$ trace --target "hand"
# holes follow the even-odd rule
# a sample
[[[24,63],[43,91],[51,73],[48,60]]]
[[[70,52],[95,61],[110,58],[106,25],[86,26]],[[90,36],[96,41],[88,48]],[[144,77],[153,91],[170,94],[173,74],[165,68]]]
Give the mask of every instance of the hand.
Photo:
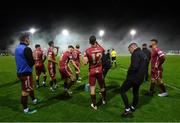
[[[76,74],[80,74],[80,72],[79,68],[77,72],[76,70]]]
[[[57,49],[59,49],[59,47],[57,46],[54,47]]]

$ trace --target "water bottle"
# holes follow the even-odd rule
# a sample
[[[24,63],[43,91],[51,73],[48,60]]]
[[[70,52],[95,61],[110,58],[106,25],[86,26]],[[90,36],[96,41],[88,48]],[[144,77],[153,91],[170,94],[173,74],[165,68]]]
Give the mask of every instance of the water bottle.
[[[89,91],[90,90],[90,86],[89,83],[87,84],[85,84],[85,91]]]

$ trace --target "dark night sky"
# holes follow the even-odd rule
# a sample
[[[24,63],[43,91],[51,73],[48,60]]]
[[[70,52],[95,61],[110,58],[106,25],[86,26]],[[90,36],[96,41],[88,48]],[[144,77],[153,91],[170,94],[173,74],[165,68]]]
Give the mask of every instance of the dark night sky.
[[[77,27],[80,34],[81,33],[92,32],[99,27],[103,27],[110,32],[115,32],[120,30],[125,27],[129,30],[132,27],[138,28],[139,30],[148,32],[148,30],[152,31],[156,31],[160,35],[166,36],[170,40],[178,45],[180,45],[179,39],[173,39],[180,37],[180,30],[179,32],[180,23],[178,3],[170,3],[163,1],[159,3],[155,1],[135,2],[137,1],[131,2],[131,1],[124,3],[119,0],[108,0],[107,2],[99,1],[88,1],[81,2],[66,0],[66,2],[61,1],[55,2],[49,1],[48,3],[31,1],[23,1],[18,3],[5,4],[1,4],[0,9],[0,13],[1,17],[0,22],[0,49],[4,49],[8,47],[6,46],[10,44],[14,41],[10,37],[16,33],[21,31],[26,30],[33,26],[34,27],[40,27],[41,30],[53,30],[55,23],[68,27],[73,28],[75,31]],[[118,35],[108,35],[116,37]],[[119,39],[122,36],[118,36]],[[178,48],[177,46],[172,48]],[[123,35],[123,33],[120,34]]]

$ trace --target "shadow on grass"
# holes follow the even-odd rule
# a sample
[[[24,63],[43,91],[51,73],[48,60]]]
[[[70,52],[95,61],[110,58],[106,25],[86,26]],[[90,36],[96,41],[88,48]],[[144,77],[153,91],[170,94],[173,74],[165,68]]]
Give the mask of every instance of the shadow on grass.
[[[17,81],[7,83],[2,85],[0,85],[0,89],[1,88],[12,86],[20,82],[19,80],[15,80]]]
[[[150,102],[153,97],[145,96],[144,94],[148,91],[146,90],[141,90],[140,92],[139,103],[137,108],[139,108],[150,103]]]
[[[68,100],[72,98],[71,96],[67,96],[63,93],[60,93],[52,97],[45,99],[47,100],[40,101],[40,103],[36,106],[38,109],[46,107],[52,105],[56,103],[59,103],[59,101],[63,101]]]
[[[85,88],[85,84],[78,85],[77,87],[74,87],[73,91],[74,91],[74,93],[78,94],[77,93],[79,93],[84,91],[84,88]],[[76,85],[75,86],[76,86]]]
[[[20,100],[18,100],[12,99],[12,96],[10,95],[6,95],[4,96],[0,96],[1,101],[0,102],[0,106],[5,107],[11,108],[13,111],[17,112],[17,111],[21,112],[22,110],[19,109]]]

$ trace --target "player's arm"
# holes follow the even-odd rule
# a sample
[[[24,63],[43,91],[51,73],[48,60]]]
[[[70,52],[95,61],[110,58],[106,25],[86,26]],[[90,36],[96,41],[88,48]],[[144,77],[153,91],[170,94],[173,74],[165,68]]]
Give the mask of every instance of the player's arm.
[[[70,61],[73,65],[78,71],[79,74],[80,72],[80,70],[77,66],[73,60],[70,60]]]
[[[44,63],[47,57],[45,56],[47,55],[43,55],[43,61]]]
[[[59,52],[59,47],[55,47],[56,49],[56,54],[55,55],[57,56]]]
[[[159,60],[158,58],[158,63],[156,67],[157,68],[158,68],[164,63],[165,59],[165,55],[161,50],[157,52],[158,54]]]
[[[33,66],[35,62],[34,61],[33,54],[31,48],[27,47],[24,49],[24,53],[25,59],[26,59],[29,66],[32,67]]]
[[[87,65],[89,60],[88,59],[86,51],[84,54],[83,64],[86,65]]]
[[[158,67],[158,68],[164,63],[165,59],[165,55],[164,55],[160,57],[158,61],[159,61],[158,64],[159,62]]]
[[[48,61],[52,62],[56,64],[58,63],[54,60],[53,60],[51,55],[48,55]]]

